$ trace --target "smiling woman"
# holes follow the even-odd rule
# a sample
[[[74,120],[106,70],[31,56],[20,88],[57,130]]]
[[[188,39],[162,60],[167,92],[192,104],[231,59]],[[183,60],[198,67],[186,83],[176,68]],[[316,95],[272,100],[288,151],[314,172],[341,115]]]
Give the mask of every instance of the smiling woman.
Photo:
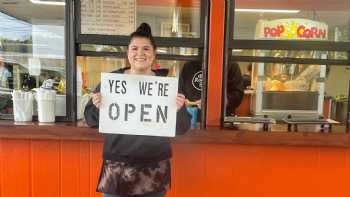
[[[103,158],[104,160],[97,186],[97,191],[102,192],[104,197],[138,196],[141,197],[164,197],[166,192],[170,186],[170,164],[171,152],[170,139],[168,138],[154,136],[139,136],[148,134],[137,132],[131,132],[130,126],[123,128],[118,124],[113,133],[122,133],[129,132],[128,135],[114,134],[109,134],[105,135],[104,151]],[[128,59],[130,66],[113,72],[115,73],[130,74],[139,77],[139,75],[146,75],[167,76],[162,72],[152,69],[153,62],[155,57],[156,46],[153,39],[150,26],[146,23],[142,23],[135,32],[131,33],[128,48]],[[138,106],[128,103],[121,104],[117,101],[110,104],[108,112],[110,120],[117,121],[128,121],[128,116],[132,116],[135,111],[141,123],[149,122],[166,123],[168,115],[167,112],[167,106],[156,106],[149,104],[142,104]],[[98,85],[92,97],[86,106],[84,114],[87,124],[91,127],[98,127],[104,124],[103,120],[104,110],[101,106],[102,102],[111,97],[100,94],[100,87],[104,88],[103,82],[102,85]],[[176,102],[176,132],[181,133],[185,132],[189,129],[190,121],[190,115],[187,113],[185,105],[185,98],[183,94],[183,85],[180,80],[178,93],[172,97]],[[141,93],[151,95],[150,90],[154,89],[149,82],[149,85],[144,84]],[[157,86],[165,91],[161,95],[166,95],[166,88],[162,86]],[[113,84],[109,81],[109,91],[113,90]],[[151,112],[152,107],[157,109],[152,114]],[[161,100],[156,97],[151,97],[159,102]],[[132,96],[127,96],[130,101]],[[150,129],[155,130],[154,126]],[[126,122],[121,122],[125,125]]]

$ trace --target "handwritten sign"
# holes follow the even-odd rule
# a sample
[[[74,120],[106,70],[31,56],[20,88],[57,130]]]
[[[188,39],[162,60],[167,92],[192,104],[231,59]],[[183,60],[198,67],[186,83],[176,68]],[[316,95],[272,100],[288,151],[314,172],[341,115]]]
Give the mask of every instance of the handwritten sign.
[[[80,0],[81,16],[81,34],[89,34],[112,35],[128,35],[135,30],[136,20],[136,0]]]
[[[102,105],[100,108],[99,132],[103,133],[157,136],[175,137],[176,121],[176,98],[178,87],[178,79],[170,77],[162,77],[138,75],[133,75],[110,73],[101,73],[101,85]]]

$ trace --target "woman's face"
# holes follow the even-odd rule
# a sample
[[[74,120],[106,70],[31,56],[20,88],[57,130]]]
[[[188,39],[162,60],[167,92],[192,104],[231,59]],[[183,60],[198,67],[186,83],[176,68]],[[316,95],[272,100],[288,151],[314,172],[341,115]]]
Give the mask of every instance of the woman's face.
[[[155,58],[155,51],[149,39],[148,38],[138,37],[134,37],[131,41],[128,47],[128,59],[132,70],[133,70],[139,73],[146,72],[150,71],[152,65]]]

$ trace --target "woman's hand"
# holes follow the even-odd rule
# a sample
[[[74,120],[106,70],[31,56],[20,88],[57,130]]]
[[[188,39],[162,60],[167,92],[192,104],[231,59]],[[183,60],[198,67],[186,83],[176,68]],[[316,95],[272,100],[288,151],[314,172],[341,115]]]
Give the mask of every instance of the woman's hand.
[[[201,100],[200,99],[196,101],[195,102],[196,107],[197,105],[197,108],[201,109]]]
[[[101,94],[100,93],[96,93],[92,95],[92,102],[95,106],[95,107],[99,109],[101,105]]]
[[[186,100],[184,95],[179,93],[178,92],[176,99],[177,111],[179,111],[182,107],[183,106],[184,106]]]
[[[194,107],[194,106],[200,109],[201,109],[201,100],[200,99],[195,101],[191,101],[187,99],[186,100],[185,102],[186,106],[190,107]]]

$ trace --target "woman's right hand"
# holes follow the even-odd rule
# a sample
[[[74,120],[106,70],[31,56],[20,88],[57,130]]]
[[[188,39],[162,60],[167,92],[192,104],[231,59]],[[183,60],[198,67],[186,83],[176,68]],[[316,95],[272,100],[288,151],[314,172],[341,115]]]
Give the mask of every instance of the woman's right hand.
[[[92,96],[92,102],[95,106],[95,107],[99,109],[101,105],[101,94],[99,93],[94,93]]]

